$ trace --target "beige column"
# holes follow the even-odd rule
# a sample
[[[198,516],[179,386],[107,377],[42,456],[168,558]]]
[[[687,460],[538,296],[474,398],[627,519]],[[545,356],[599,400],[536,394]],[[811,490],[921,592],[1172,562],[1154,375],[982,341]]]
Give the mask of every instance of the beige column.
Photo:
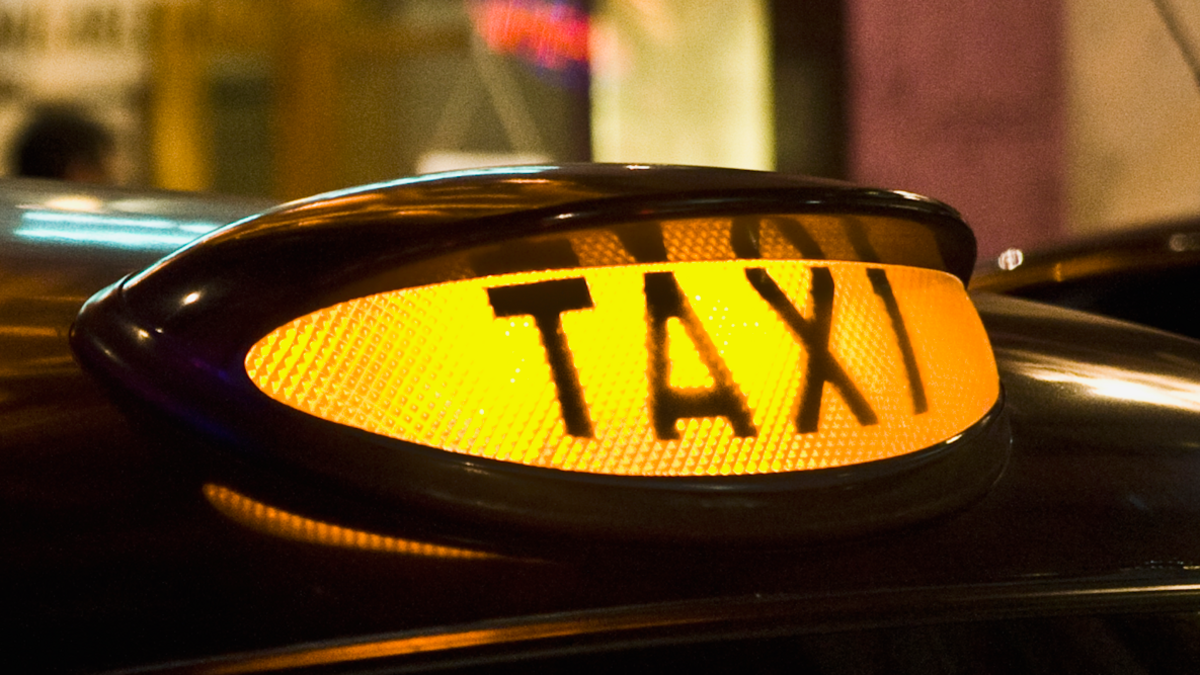
[[[149,116],[152,182],[158,187],[180,190],[206,190],[211,184],[211,139],[208,133],[205,66],[206,62],[208,25],[204,3],[179,1],[163,3],[156,8],[150,33],[151,73]]]

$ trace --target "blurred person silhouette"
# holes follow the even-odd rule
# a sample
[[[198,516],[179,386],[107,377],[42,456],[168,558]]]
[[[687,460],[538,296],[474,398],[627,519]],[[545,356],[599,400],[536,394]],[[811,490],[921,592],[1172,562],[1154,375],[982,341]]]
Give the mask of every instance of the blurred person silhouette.
[[[64,105],[41,105],[33,110],[28,121],[15,138],[10,157],[10,164],[13,175],[91,183],[112,183],[113,179],[111,164],[114,150],[114,141],[111,131],[79,109]]]

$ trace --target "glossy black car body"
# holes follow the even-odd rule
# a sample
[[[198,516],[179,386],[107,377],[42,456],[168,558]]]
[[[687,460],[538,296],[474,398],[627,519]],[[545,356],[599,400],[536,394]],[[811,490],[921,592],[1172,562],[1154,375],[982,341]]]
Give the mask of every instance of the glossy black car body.
[[[71,244],[19,234],[29,212],[63,213],[58,188],[13,185],[0,248],[4,295],[0,305],[0,473],[4,481],[3,568],[7,654],[23,670],[74,672],[138,669],[222,673],[316,668],[318,672],[382,672],[455,667],[586,670],[640,663],[685,664],[691,669],[805,669],[821,672],[1192,672],[1200,658],[1196,615],[1200,602],[1200,413],[1200,344],[1174,335],[1075,311],[994,295],[974,297],[998,361],[1012,441],[1003,476],[970,506],[914,526],[833,541],[724,546],[622,544],[610,541],[540,546],[535,556],[494,553],[415,519],[406,532],[439,545],[413,549],[320,533],[292,539],[246,527],[230,516],[241,496],[221,490],[191,435],[154,419],[126,418],[112,396],[74,364],[66,338],[75,314],[88,295],[157,259],[161,251]],[[124,193],[81,193],[109,225],[142,219],[149,230],[180,220],[232,220],[260,207],[158,195],[155,216],[111,215]],[[287,531],[289,512],[255,506]],[[670,199],[687,205],[687,189],[673,184]],[[738,173],[741,190],[760,178]]]
[[[1200,339],[1200,308],[1193,292],[1200,278],[1200,222],[1194,219],[1179,220],[1150,224],[1126,231],[1081,240],[1065,245],[1032,251],[1010,250],[994,262],[981,266],[972,282],[972,289],[1020,297],[1142,324]]]

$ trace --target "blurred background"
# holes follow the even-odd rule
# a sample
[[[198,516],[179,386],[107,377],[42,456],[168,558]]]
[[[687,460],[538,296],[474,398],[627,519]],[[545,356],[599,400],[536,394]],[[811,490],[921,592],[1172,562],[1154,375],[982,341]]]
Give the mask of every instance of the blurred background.
[[[112,175],[124,185],[293,199],[333,189],[424,172],[511,163],[587,161],[658,162],[757,168],[838,178],[929,194],[959,208],[978,233],[983,256],[1072,236],[1200,213],[1200,90],[1161,12],[1173,13],[1185,44],[1200,33],[1200,3],[1188,0],[627,0],[0,0],[0,147],[8,149],[37,107],[70,102],[113,133]]]

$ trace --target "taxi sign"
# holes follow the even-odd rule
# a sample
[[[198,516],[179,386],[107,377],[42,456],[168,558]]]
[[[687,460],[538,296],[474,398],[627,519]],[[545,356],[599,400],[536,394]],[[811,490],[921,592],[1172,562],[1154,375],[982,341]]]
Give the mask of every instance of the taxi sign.
[[[272,398],[318,417],[413,443],[471,455],[541,467],[611,474],[663,476],[743,475],[825,468],[884,459],[928,448],[968,429],[998,400],[998,378],[985,333],[957,278],[939,271],[841,262],[724,261],[628,266],[501,275],[395,291],[344,302],[294,320],[265,336],[247,353],[250,379]],[[881,283],[893,292],[881,298]]]
[[[332,527],[350,512],[332,504],[362,503],[377,516],[421,507],[488,539],[494,531],[662,541],[791,540],[847,536],[940,514],[978,497],[999,476],[1007,453],[1007,431],[996,367],[986,335],[963,286],[974,260],[974,238],[949,207],[914,195],[754,172],[668,167],[518,167],[421,177],[301,201],[215,233],[89,301],[72,338],[81,361],[155,415],[170,417],[256,478],[245,483],[302,481],[311,500],[287,507]],[[210,482],[250,491],[227,472]]]

